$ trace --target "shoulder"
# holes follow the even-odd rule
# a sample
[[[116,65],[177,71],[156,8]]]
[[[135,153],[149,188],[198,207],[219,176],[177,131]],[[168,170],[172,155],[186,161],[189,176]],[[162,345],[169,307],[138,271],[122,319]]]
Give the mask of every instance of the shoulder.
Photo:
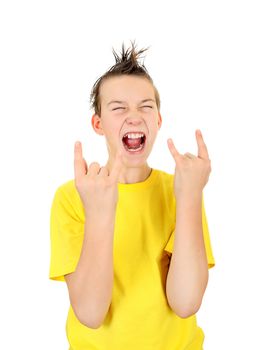
[[[70,179],[62,183],[58,186],[56,191],[63,193],[67,195],[71,195],[72,196],[76,194],[77,190],[75,184],[74,179]]]
[[[77,195],[77,191],[75,186],[74,179],[71,179],[60,184],[56,187],[55,194],[58,197],[62,198],[62,200],[64,200],[71,199]]]
[[[157,172],[160,183],[167,187],[169,187],[173,188],[173,183],[174,175],[166,172],[162,170],[156,169],[154,170]]]
[[[164,196],[168,197],[170,201],[171,199],[174,200],[173,184],[174,178],[174,174],[171,174],[165,171],[157,169],[154,170],[157,172],[158,180],[158,186],[159,184],[162,189],[163,194],[164,192]]]
[[[79,194],[76,188],[74,179],[70,179],[62,183],[56,188],[54,196],[54,201],[58,203],[62,206],[63,206],[70,211],[76,214],[78,218],[82,219],[84,216],[84,211],[82,202]]]
[[[161,178],[167,181],[171,181],[172,180],[174,175],[162,170],[158,169],[154,169],[159,175]]]
[[[156,169],[158,177],[157,185],[157,189],[155,192],[158,197],[160,197],[160,201],[162,208],[162,210],[165,210],[171,215],[170,220],[172,220],[175,216],[176,200],[174,194],[174,174],[171,174],[165,171]]]

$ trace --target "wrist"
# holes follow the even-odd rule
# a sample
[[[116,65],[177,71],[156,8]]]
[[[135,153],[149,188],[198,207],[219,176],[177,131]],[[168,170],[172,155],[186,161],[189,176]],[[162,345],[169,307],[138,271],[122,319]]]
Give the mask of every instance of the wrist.
[[[110,217],[106,217],[94,216],[90,215],[85,217],[85,222],[84,224],[85,228],[85,232],[94,232],[96,236],[102,237],[102,236],[106,237],[114,234],[115,222],[115,216],[114,218]]]
[[[114,223],[115,221],[116,210],[106,211],[93,210],[89,210],[85,209],[85,221],[97,222],[104,225]]]
[[[202,191],[180,191],[175,195],[177,203],[178,202],[185,203],[197,203],[202,201]]]
[[[189,188],[188,189],[184,188],[180,188],[180,189],[175,190],[176,196],[193,197],[202,196],[203,190],[204,189],[199,188],[195,189]]]

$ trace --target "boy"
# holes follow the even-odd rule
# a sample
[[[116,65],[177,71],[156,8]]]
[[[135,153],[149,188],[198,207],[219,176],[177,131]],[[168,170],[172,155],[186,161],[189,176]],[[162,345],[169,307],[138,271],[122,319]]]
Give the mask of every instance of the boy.
[[[88,166],[82,155],[82,146],[80,142],[75,142],[74,159],[74,179],[63,184],[56,190],[51,209],[51,257],[49,278],[53,280],[66,281],[70,300],[66,329],[70,350],[202,350],[204,334],[196,322],[196,313],[200,307],[208,280],[208,268],[213,267],[215,263],[212,252],[205,212],[202,191],[208,179],[211,168],[207,149],[200,131],[195,131],[198,148],[198,157],[188,153],[181,156],[170,139],[166,142],[175,162],[175,175],[151,168],[146,162],[162,123],[159,94],[144,66],[138,63],[138,56],[147,49],[136,52],[133,42],[132,48],[125,51],[123,44],[121,58],[113,51],[117,63],[92,86],[91,101],[95,112],[92,118],[92,127],[96,133],[105,137],[109,156],[106,165],[102,167],[95,161]]]

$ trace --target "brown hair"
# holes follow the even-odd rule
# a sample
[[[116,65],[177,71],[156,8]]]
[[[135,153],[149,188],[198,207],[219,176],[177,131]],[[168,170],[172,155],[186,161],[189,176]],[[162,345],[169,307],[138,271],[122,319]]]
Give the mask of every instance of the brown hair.
[[[149,74],[144,64],[139,64],[138,59],[140,55],[149,48],[142,49],[136,52],[135,44],[131,40],[132,48],[128,48],[125,52],[124,44],[122,44],[121,58],[115,51],[113,47],[112,51],[115,58],[116,63],[94,83],[90,96],[90,101],[91,105],[90,108],[94,110],[95,114],[101,115],[101,111],[100,90],[101,83],[105,80],[111,77],[125,75],[133,75],[143,77],[150,81],[154,89],[156,102],[158,110],[160,110],[160,97],[157,89],[154,84],[152,79]]]

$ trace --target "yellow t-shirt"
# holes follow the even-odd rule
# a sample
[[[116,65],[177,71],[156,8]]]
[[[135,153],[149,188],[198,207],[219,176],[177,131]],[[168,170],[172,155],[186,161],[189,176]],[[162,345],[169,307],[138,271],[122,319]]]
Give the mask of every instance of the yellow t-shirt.
[[[169,262],[169,258],[164,250],[172,253],[175,224],[175,208],[176,204],[173,192],[173,175],[160,170],[153,169],[148,178],[142,182],[130,184],[118,184],[119,195],[115,220],[113,260],[114,265],[114,279],[112,299],[110,307],[103,324],[95,330],[79,323],[70,304],[66,324],[66,331],[71,350],[201,350],[204,339],[204,334],[202,330],[197,324],[195,315],[183,319],[176,315],[168,304],[165,289],[165,285]],[[51,209],[51,254],[49,278],[53,280],[65,281],[64,275],[74,271],[78,262],[83,242],[85,216],[83,206],[73,179],[61,185],[56,190]],[[211,247],[206,217],[202,199],[202,217],[204,238],[209,268],[215,265]]]

